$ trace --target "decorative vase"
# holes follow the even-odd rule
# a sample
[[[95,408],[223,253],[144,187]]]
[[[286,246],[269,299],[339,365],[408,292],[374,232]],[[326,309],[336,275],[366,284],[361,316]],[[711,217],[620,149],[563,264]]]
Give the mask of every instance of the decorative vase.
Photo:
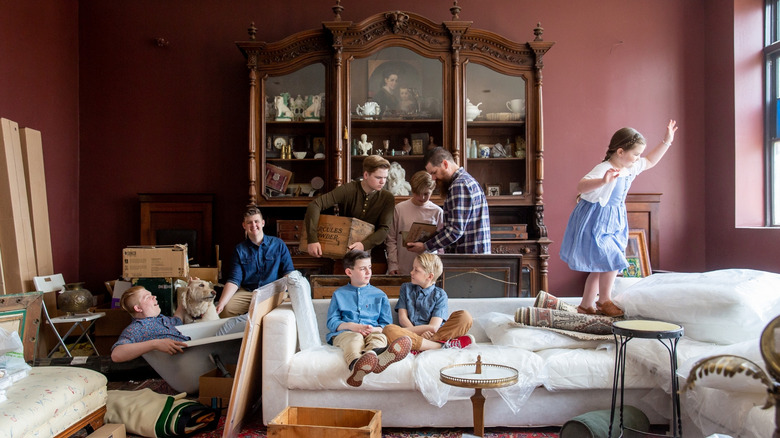
[[[69,283],[65,285],[65,290],[58,295],[57,300],[58,309],[69,314],[82,313],[86,313],[89,308],[93,306],[93,297],[90,291],[82,287],[83,282],[77,283]]]

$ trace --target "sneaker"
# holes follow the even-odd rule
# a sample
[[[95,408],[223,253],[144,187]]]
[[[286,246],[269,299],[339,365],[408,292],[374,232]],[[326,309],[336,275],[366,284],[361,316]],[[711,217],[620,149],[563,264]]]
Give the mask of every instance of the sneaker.
[[[390,365],[401,360],[407,356],[411,350],[412,342],[410,336],[403,336],[390,343],[385,351],[378,356],[378,364],[373,371],[375,373],[381,373]]]
[[[374,371],[378,363],[377,355],[373,351],[369,351],[361,356],[355,363],[351,374],[346,381],[347,384],[354,387],[358,387],[362,385],[362,381],[364,377]]]
[[[596,305],[599,312],[603,315],[611,317],[619,317],[624,315],[623,311],[611,301],[606,301],[602,303],[597,302]]]
[[[460,349],[465,348],[475,342],[475,340],[473,336],[469,334],[462,336],[449,340],[444,343],[443,348],[458,348]]]

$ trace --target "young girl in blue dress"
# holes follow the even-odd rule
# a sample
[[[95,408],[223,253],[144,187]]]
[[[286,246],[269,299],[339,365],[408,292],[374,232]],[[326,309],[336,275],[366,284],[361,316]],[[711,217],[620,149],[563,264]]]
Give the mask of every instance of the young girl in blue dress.
[[[586,280],[582,300],[577,312],[588,314],[601,314],[609,316],[621,316],[624,312],[611,301],[611,290],[617,274],[628,266],[625,254],[628,238],[628,226],[625,199],[632,182],[638,174],[656,165],[671,146],[677,128],[675,120],[669,120],[663,141],[645,156],[641,157],[646,147],[646,141],[639,132],[629,127],[621,128],[612,137],[604,160],[580,180],[577,187],[581,197],[569,219],[563,239],[560,252],[561,259],[569,265],[570,269],[590,273]]]

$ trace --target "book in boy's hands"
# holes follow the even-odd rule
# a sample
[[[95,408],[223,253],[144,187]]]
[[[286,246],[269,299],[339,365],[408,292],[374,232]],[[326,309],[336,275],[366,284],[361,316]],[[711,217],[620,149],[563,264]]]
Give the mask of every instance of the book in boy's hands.
[[[411,226],[409,232],[402,232],[403,242],[405,247],[408,243],[419,242],[425,242],[431,238],[437,231],[437,225],[428,223],[414,222]]]

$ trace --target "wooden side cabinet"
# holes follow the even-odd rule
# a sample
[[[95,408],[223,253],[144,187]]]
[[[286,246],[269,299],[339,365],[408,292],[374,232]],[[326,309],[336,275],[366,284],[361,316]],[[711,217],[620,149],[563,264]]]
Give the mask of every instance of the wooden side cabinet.
[[[145,245],[187,243],[189,252],[190,264],[197,264],[201,266],[215,266],[215,257],[212,250],[213,242],[213,206],[215,194],[190,194],[140,193],[139,197],[140,205],[140,244]]]

